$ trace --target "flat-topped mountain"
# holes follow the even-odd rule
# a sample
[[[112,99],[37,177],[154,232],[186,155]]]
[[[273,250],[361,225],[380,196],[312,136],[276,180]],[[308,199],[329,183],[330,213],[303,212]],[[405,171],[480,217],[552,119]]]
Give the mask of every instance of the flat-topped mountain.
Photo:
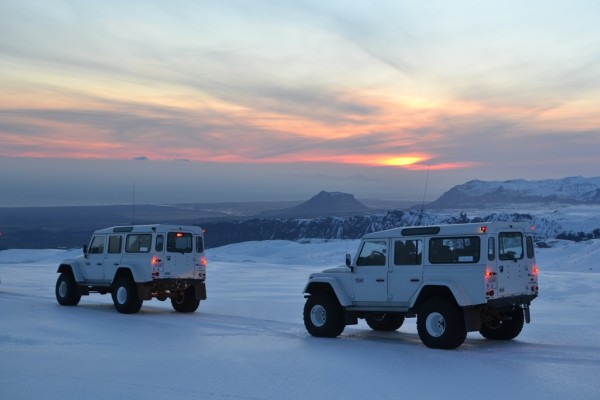
[[[354,198],[354,195],[340,192],[330,192],[322,191],[307,201],[297,206],[289,208],[262,212],[259,216],[263,218],[303,218],[327,216],[340,216],[358,213],[359,214],[372,210]]]

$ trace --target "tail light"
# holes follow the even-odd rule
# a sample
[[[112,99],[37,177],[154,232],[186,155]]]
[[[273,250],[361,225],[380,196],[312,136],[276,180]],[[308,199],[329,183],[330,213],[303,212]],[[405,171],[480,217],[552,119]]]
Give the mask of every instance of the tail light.
[[[539,290],[539,287],[537,283],[538,282],[538,278],[539,270],[537,266],[533,264],[531,271],[530,275],[529,273],[530,279],[530,288],[532,293],[537,294]]]
[[[152,278],[159,278],[161,274],[163,267],[163,263],[161,259],[156,256],[153,256],[151,260],[152,272]]]
[[[486,297],[489,298],[494,297],[495,293],[497,289],[497,278],[496,273],[490,270],[491,269],[486,269],[485,275],[486,291]]]

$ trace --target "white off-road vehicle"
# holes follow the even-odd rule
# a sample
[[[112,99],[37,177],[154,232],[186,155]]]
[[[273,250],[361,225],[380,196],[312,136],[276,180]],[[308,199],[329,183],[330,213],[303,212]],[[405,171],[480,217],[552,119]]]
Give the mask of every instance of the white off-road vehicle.
[[[180,312],[193,312],[198,308],[200,301],[206,299],[206,263],[203,232],[199,226],[159,225],[119,226],[99,230],[94,233],[88,245],[84,246],[84,256],[62,261],[58,269],[59,274],[55,291],[57,301],[62,305],[73,306],[78,304],[82,295],[89,295],[90,291],[102,294],[111,293],[115,308],[122,313],[135,313],[139,311],[144,300],[156,299],[163,301],[170,297],[173,308]]]
[[[336,337],[342,333],[346,325],[357,324],[360,317],[374,330],[391,331],[399,329],[407,317],[416,317],[419,337],[427,347],[449,349],[458,347],[464,342],[467,332],[478,331],[487,339],[511,340],[521,332],[525,321],[530,322],[529,305],[538,296],[538,269],[535,262],[533,228],[525,223],[499,223],[477,224],[465,224],[398,228],[364,235],[354,260],[346,254],[346,265],[310,275],[304,290],[306,301],[303,320],[310,335],[321,337]]]

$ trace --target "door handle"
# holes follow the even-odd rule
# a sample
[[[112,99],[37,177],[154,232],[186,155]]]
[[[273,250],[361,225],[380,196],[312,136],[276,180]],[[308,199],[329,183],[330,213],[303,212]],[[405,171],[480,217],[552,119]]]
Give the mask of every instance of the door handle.
[[[376,278],[376,282],[383,282],[386,280],[382,278],[378,278],[377,280]]]
[[[103,263],[98,263],[95,265],[101,266],[102,264]]]
[[[420,280],[421,279],[413,278],[409,280],[412,282],[419,282]]]

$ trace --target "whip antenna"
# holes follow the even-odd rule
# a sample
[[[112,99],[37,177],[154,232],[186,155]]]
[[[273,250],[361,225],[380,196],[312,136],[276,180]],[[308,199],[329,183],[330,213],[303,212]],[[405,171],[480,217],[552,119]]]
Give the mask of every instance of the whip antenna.
[[[132,225],[135,225],[135,180],[133,181],[132,190]]]
[[[420,225],[424,211],[424,206],[426,195],[428,184],[429,174],[430,168],[430,164],[428,164],[427,172],[426,177],[424,192],[423,194],[422,203],[419,215],[418,224],[416,225]]]

